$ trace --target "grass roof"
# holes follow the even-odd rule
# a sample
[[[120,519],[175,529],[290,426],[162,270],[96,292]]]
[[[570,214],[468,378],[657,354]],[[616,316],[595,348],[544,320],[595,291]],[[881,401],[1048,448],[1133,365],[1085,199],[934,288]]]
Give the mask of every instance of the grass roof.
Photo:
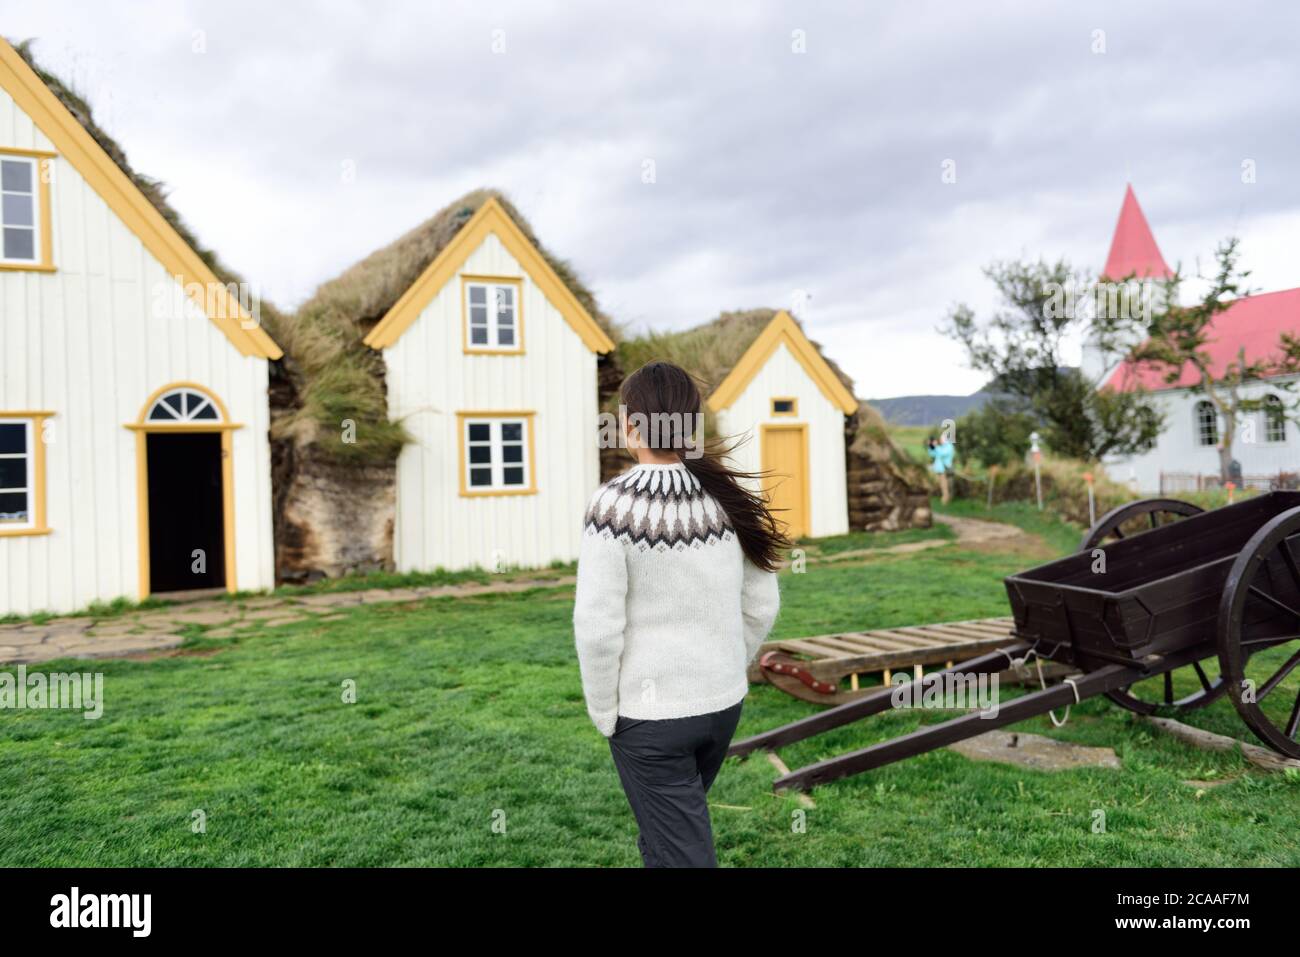
[[[529,223],[500,191],[480,188],[462,196],[419,225],[320,286],[292,316],[286,316],[274,331],[297,381],[300,407],[281,423],[281,428],[306,442],[339,433],[341,420],[350,418],[357,422],[356,444],[337,448],[339,456],[372,460],[392,457],[407,439],[404,428],[387,417],[381,355],[363,344],[364,335],[384,316],[489,198],[495,197],[587,311],[616,340],[616,327],[610,318],[601,311],[591,290],[583,284],[570,264],[549,252],[538,240]]]
[[[691,373],[699,382],[705,397],[718,386],[774,316],[777,310],[759,308],[755,309],[724,312],[716,319],[686,330],[671,332],[651,332],[633,339],[626,339],[618,344],[616,352],[623,369],[630,373],[648,362],[657,360],[671,362]]]
[[[665,360],[681,366],[697,379],[705,398],[717,388],[778,311],[770,307],[723,312],[716,319],[683,331],[664,333],[652,332],[636,338],[627,338],[618,343],[616,355],[623,369],[629,373],[654,360]],[[865,401],[859,400],[858,407],[846,422],[846,442],[850,455],[887,467],[902,480],[915,484],[924,482],[924,471],[893,441],[884,418]],[[854,381],[813,341],[814,346],[850,393],[854,392]],[[706,433],[717,434],[713,415],[706,407]],[[616,395],[606,403],[608,412],[616,408],[618,400]]]
[[[339,319],[369,330],[387,312],[452,240],[480,207],[494,196],[582,305],[612,337],[614,330],[613,322],[600,311],[593,293],[579,278],[568,262],[553,255],[539,241],[531,226],[504,194],[494,189],[477,189],[462,196],[388,245],[377,250],[318,288],[314,294],[298,311],[298,316],[333,314]]]
[[[775,316],[779,310],[765,307],[722,312],[716,319],[686,330],[674,332],[653,332],[618,343],[616,353],[622,368],[629,373],[654,360],[670,361],[691,373],[700,382],[702,394],[706,397],[714,391]],[[839,379],[851,393],[855,384],[834,362],[826,358],[823,352],[823,357]],[[821,353],[821,347],[813,341],[813,346]]]

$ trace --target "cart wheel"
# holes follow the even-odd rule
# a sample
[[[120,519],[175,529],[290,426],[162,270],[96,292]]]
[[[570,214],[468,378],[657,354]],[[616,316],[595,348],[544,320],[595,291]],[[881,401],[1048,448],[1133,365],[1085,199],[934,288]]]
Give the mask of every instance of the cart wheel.
[[[1213,657],[1172,670],[1130,686],[1105,693],[1108,699],[1126,709],[1142,715],[1151,715],[1161,711],[1181,712],[1195,710],[1205,706],[1216,700],[1226,692],[1228,685],[1221,674],[1213,675],[1207,673],[1205,661],[1213,661]],[[1175,698],[1175,675],[1194,675],[1201,686],[1183,698]],[[1133,692],[1140,687],[1140,693]]]
[[[1236,709],[1258,738],[1283,755],[1300,759],[1300,742],[1296,741],[1300,724],[1300,680],[1287,681],[1300,662],[1300,507],[1280,513],[1260,528],[1241,550],[1229,571],[1219,609],[1217,639],[1220,666]],[[1252,675],[1246,674],[1252,658],[1257,658]]]
[[[1203,707],[1220,697],[1227,687],[1221,675],[1208,675],[1204,663],[1198,662],[1141,682],[1142,695],[1133,694],[1136,685],[1106,693],[1110,700],[1135,713],[1149,715],[1161,710],[1188,711]],[[1153,498],[1127,503],[1106,513],[1083,537],[1079,550],[1087,551],[1109,542],[1121,540],[1203,512],[1202,508],[1192,503],[1175,499]],[[1195,675],[1200,687],[1181,698],[1175,698],[1175,675]]]
[[[1165,525],[1182,518],[1202,513],[1203,509],[1195,504],[1175,499],[1153,498],[1132,502],[1113,509],[1102,516],[1085,534],[1080,545],[1080,551],[1093,549],[1108,540],[1117,541]]]

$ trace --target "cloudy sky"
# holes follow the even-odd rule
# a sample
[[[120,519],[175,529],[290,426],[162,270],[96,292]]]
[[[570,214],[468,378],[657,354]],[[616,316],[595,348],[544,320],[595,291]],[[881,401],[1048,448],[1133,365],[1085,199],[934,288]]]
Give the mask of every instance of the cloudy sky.
[[[138,168],[170,184],[173,202],[206,242],[281,306],[293,306],[325,280],[477,185],[497,185],[512,196],[552,250],[573,262],[610,314],[633,330],[686,328],[729,308],[788,305],[804,291],[809,332],[854,376],[862,396],[973,391],[983,380],[935,329],[954,302],[993,305],[981,267],[995,258],[1061,256],[1095,271],[1104,260],[1126,181],[1132,181],[1167,259],[1194,269],[1226,234],[1238,234],[1258,289],[1300,286],[1300,4],[1240,2],[803,3],[413,2],[175,2],[0,2],[0,31],[13,40],[35,37],[37,57],[80,89]]]

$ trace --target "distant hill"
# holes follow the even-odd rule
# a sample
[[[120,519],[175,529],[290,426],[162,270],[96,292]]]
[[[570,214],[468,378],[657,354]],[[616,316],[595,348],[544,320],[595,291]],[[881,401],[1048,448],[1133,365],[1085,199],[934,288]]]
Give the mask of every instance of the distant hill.
[[[979,408],[995,397],[1007,395],[1000,389],[1001,383],[995,378],[978,391],[966,396],[950,395],[917,395],[865,400],[871,405],[892,425],[909,426],[936,426],[946,419],[956,420],[966,413]],[[1062,374],[1073,372],[1075,367],[1062,366],[1057,369]]]
[[[982,390],[966,396],[950,395],[916,395],[866,400],[869,404],[876,408],[889,423],[897,425],[934,426],[949,418],[955,420],[971,410],[981,407],[992,397],[992,393]]]

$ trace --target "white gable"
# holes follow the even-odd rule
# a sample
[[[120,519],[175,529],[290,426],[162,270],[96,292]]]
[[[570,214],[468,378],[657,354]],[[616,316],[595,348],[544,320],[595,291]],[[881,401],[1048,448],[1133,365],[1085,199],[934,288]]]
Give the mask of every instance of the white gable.
[[[782,341],[758,371],[733,405],[733,410],[743,404],[747,406],[746,415],[757,419],[761,414],[766,402],[775,397],[793,397],[798,399],[800,416],[814,414],[821,415],[831,410],[842,419],[843,415],[808,374],[803,366]]]
[[[399,570],[491,566],[499,562],[532,566],[575,558],[585,505],[598,480],[596,356],[497,237],[489,233],[395,343],[384,348],[391,418],[402,420],[416,440],[399,456],[395,556]],[[458,412],[532,412],[537,493],[529,495],[470,497],[460,495],[460,442]],[[465,354],[462,276],[521,278],[522,354]]]
[[[741,470],[755,473],[762,469],[762,426],[806,423],[808,434],[810,533],[815,536],[842,534],[848,530],[844,432],[844,414],[825,394],[782,341],[732,404],[718,413],[718,427],[721,434],[748,437],[736,452],[735,458]],[[773,415],[772,399],[796,399],[797,410],[794,416]]]

